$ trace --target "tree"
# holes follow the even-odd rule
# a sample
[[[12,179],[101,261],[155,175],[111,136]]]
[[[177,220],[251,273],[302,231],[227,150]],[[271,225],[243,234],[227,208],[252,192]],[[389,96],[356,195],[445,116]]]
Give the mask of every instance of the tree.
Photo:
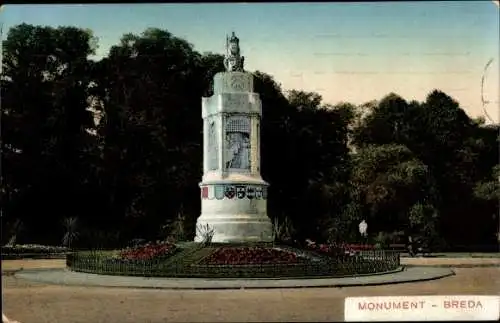
[[[427,213],[426,209],[433,209],[437,198],[433,179],[426,165],[416,158],[412,152],[404,146],[394,145],[377,145],[365,146],[353,155],[353,165],[351,179],[351,203],[346,206],[345,213],[347,213],[346,220],[350,221],[351,230],[360,220],[365,219],[370,223],[371,232],[379,232],[383,231],[390,232],[404,230],[408,233],[423,233],[423,224],[430,225],[437,221],[437,212]]]
[[[144,234],[150,237],[155,235],[162,222],[173,220],[181,210],[187,213],[185,217],[193,228],[199,212],[198,182],[201,177],[202,155],[201,139],[202,125],[200,114],[202,94],[209,94],[210,83],[215,73],[223,69],[222,56],[213,54],[201,55],[195,51],[190,44],[164,30],[148,29],[140,35],[125,34],[120,44],[111,48],[109,57],[100,62],[100,68],[96,70],[96,79],[101,89],[100,98],[103,102],[104,118],[98,132],[104,143],[102,147],[105,178],[104,191],[111,192],[106,208],[114,214],[115,223],[126,214],[129,219],[124,224],[142,227]]]
[[[500,165],[497,164],[493,169],[491,177],[485,179],[477,182],[474,188],[474,195],[478,200],[476,204],[477,208],[475,213],[477,221],[476,225],[478,227],[478,234],[482,235],[482,240],[492,245],[497,244],[500,237],[498,237],[500,225],[499,203],[500,199]]]
[[[262,171],[264,178],[271,183],[270,190],[269,212],[271,217],[283,221],[288,217],[295,228],[296,238],[303,239],[321,234],[323,223],[337,212],[339,207],[336,195],[342,192],[342,185],[337,184],[344,182],[347,172],[347,122],[345,111],[321,106],[321,95],[297,91],[290,91],[287,99],[277,84],[268,76],[257,74],[256,91],[261,94],[263,107],[262,140]]]
[[[213,95],[213,75],[224,70],[222,55],[197,52],[191,44],[165,30],[150,28],[139,34],[125,34],[104,59],[95,62],[88,59],[98,45],[91,31],[72,27],[53,28],[23,24],[12,28],[3,44],[4,54],[2,86],[4,174],[5,179],[1,194],[10,236],[20,240],[29,235],[30,241],[58,243],[63,233],[56,229],[63,219],[79,218],[79,239],[73,244],[92,245],[93,240],[110,240],[98,243],[119,245],[134,238],[164,238],[163,228],[175,228],[181,238],[192,239],[200,205],[198,182],[202,175],[202,140],[201,97]],[[371,232],[407,231],[432,239],[437,233],[452,244],[492,243],[497,228],[498,190],[498,126],[485,126],[482,120],[471,120],[455,100],[439,90],[432,91],[424,102],[407,101],[392,92],[381,100],[357,106],[347,103],[326,106],[318,93],[295,90],[284,92],[272,76],[256,70],[254,77],[255,90],[262,100],[261,144],[262,177],[270,183],[268,213],[275,224],[286,223],[292,239],[337,240],[356,239],[359,220],[368,219]],[[102,116],[99,125],[94,124],[90,108]]]
[[[419,160],[425,164],[436,183],[436,189],[440,197],[437,205],[440,215],[440,229],[444,238],[452,244],[480,243],[484,231],[478,219],[471,216],[477,210],[477,205],[474,201],[473,190],[477,181],[485,178],[498,159],[498,149],[495,149],[496,136],[490,133],[480,124],[470,119],[456,101],[441,91],[436,90],[431,92],[423,103],[413,101],[408,103],[397,95],[391,94],[380,101],[371,114],[366,117],[354,131],[354,143],[358,147],[374,144],[381,145],[391,143],[401,144],[409,148]]]
[[[93,143],[93,139],[85,130],[93,127],[92,115],[87,110],[87,94],[90,81],[88,75],[90,63],[87,58],[95,49],[95,39],[90,31],[72,27],[62,27],[54,28],[21,24],[9,30],[7,38],[2,44],[4,56],[3,62],[2,97],[3,119],[4,167],[6,189],[4,201],[7,219],[20,218],[26,226],[26,234],[32,239],[55,239],[44,229],[56,225],[62,217],[87,213],[92,204],[88,199],[88,164],[87,154]]]

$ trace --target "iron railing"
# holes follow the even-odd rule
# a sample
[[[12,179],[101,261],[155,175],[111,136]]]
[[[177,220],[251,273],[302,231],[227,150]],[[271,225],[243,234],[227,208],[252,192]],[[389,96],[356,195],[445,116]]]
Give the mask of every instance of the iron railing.
[[[371,250],[360,252],[354,256],[331,258],[326,257],[319,261],[306,260],[298,263],[263,263],[239,265],[229,264],[213,264],[190,260],[189,256],[178,259],[162,259],[126,261],[110,257],[100,256],[96,253],[78,252],[68,254],[66,260],[68,268],[74,271],[99,274],[156,277],[173,277],[240,278],[273,278],[296,277],[338,277],[377,273],[397,270],[400,266],[400,258],[399,253],[393,251]]]

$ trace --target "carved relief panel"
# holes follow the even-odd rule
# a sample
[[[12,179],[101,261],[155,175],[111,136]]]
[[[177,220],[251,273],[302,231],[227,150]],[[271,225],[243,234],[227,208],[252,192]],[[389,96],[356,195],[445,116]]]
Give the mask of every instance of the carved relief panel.
[[[208,124],[207,131],[208,131],[207,154],[208,152],[207,170],[217,170],[219,161],[218,156],[219,156],[218,133],[218,127],[216,118],[210,118],[207,120]]]
[[[251,130],[250,116],[235,115],[227,117],[225,127],[225,165],[227,169],[250,171],[251,165],[251,136],[250,138]]]
[[[250,109],[250,103],[248,94],[244,93],[225,93],[221,95],[222,105],[224,112],[238,112],[247,113]]]

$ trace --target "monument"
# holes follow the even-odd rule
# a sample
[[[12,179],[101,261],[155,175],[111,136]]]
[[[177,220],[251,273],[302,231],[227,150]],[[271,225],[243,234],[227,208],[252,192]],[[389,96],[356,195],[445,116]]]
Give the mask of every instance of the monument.
[[[260,123],[262,111],[261,102],[258,94],[253,92],[253,75],[244,71],[244,58],[240,54],[239,40],[233,32],[231,37],[226,38],[226,54],[224,62],[227,71],[215,74],[213,96],[202,99],[203,137],[203,178],[200,184],[201,192],[201,214],[197,221],[197,227],[195,241],[204,241],[204,230],[208,229],[213,230],[212,242],[272,242],[272,224],[267,214],[267,184],[260,175]]]

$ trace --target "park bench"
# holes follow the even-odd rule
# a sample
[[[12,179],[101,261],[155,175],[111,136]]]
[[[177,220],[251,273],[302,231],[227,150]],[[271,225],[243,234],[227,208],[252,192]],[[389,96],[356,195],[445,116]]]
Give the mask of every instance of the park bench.
[[[414,245],[413,248],[413,252],[410,256],[414,257],[420,254],[422,256],[428,256],[431,252],[429,248],[427,246],[423,245]],[[388,249],[402,253],[409,253],[408,245],[404,244],[390,244]]]
[[[407,245],[405,244],[390,244],[389,247],[390,250],[401,252],[407,252]]]

